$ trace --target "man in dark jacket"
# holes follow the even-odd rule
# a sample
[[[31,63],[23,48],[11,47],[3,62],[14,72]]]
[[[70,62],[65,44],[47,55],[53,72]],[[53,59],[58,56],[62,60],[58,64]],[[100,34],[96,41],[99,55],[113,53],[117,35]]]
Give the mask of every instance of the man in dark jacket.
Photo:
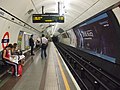
[[[33,36],[32,34],[29,40],[29,44],[31,47],[31,55],[34,55],[33,51],[34,43]]]

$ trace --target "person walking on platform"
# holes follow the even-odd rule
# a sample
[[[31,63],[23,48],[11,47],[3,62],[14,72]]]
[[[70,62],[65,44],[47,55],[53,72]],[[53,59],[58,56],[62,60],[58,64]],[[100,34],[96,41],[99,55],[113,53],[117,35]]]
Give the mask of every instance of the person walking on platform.
[[[46,59],[47,56],[46,51],[46,49],[48,45],[48,39],[44,36],[46,35],[42,34],[41,43],[41,57],[43,60],[43,52]]]
[[[34,45],[33,35],[32,34],[29,40],[29,44],[31,48],[31,55],[34,55],[33,51]]]

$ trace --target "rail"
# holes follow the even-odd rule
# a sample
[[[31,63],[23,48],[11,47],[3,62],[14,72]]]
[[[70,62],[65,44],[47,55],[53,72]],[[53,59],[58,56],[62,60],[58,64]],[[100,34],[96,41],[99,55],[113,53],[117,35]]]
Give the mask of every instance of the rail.
[[[78,83],[82,89],[83,90],[119,90],[120,88],[120,83],[110,76],[103,71],[99,68],[99,69],[92,64],[92,63],[88,61],[83,59],[82,57],[77,54],[76,54],[75,50],[72,49],[74,48],[71,48],[65,45],[63,45],[59,43],[57,44],[55,44],[58,50],[63,57],[63,58],[67,64],[73,74],[73,75]]]

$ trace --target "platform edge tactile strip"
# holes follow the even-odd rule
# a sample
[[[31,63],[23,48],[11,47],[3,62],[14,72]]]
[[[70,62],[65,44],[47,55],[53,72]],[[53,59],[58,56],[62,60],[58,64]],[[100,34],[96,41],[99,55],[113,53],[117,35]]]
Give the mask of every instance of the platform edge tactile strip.
[[[59,86],[58,85],[56,73],[54,59],[55,55],[54,54],[54,48],[52,44],[53,43],[50,43],[50,47],[48,61],[47,72],[46,77],[45,86],[44,90],[59,90]]]

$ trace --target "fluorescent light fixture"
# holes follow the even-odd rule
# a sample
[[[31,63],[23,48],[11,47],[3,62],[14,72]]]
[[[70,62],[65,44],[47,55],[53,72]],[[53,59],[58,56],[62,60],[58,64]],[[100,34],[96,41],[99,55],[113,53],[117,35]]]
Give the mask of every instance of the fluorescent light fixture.
[[[29,32],[24,32],[24,34],[31,35],[33,34],[27,33]]]
[[[64,15],[65,11],[64,6],[62,3],[60,6],[60,15]]]
[[[70,6],[70,4],[71,0],[64,0],[64,5],[67,10]]]
[[[61,0],[60,7],[60,15],[64,15],[65,14],[65,10],[69,8],[70,8],[70,4],[71,0]]]

